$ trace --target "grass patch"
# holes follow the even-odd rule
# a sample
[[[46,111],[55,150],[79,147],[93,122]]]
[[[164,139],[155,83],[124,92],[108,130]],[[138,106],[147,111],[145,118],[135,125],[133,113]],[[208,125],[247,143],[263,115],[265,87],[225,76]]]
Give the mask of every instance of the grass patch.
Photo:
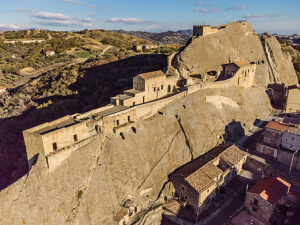
[[[83,193],[82,189],[81,191],[80,189],[77,193],[77,198],[80,199],[82,197]]]
[[[84,51],[79,51],[74,53],[77,58],[87,58],[92,54],[88,51],[86,51],[82,50]]]

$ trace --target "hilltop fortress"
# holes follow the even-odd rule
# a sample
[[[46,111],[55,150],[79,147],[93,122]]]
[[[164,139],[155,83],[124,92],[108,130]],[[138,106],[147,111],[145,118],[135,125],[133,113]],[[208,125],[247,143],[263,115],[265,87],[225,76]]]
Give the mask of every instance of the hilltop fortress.
[[[218,78],[218,81],[201,83],[195,84],[195,82],[173,75],[168,75],[161,71],[155,71],[138,75],[133,78],[133,89],[125,90],[124,93],[111,98],[111,104],[88,112],[83,114],[77,114],[66,116],[54,121],[42,124],[38,126],[23,131],[23,134],[27,152],[28,159],[32,159],[39,154],[47,167],[52,170],[56,168],[71,152],[83,146],[92,141],[100,134],[111,132],[117,133],[118,128],[134,123],[140,119],[145,119],[150,117],[157,113],[161,108],[172,102],[196,91],[207,88],[211,88],[235,86],[240,86],[246,88],[253,86],[255,77],[256,66],[255,62],[250,63],[246,61],[239,61],[223,65],[224,70]],[[188,78],[193,80],[196,78]],[[119,134],[123,138],[122,133]]]
[[[185,52],[194,51],[198,46],[193,47],[196,42],[204,41],[205,38],[212,37],[228,30],[229,32],[237,26],[248,31],[241,34],[244,35],[257,38],[255,33],[248,22],[243,21],[215,27],[205,26],[194,26],[194,35],[190,42],[182,51],[170,56],[169,65],[166,72],[160,71],[155,71],[138,75],[133,78],[133,88],[129,90],[125,90],[124,93],[111,98],[111,104],[82,114],[69,115],[54,121],[42,124],[24,131],[23,134],[30,168],[35,160],[29,160],[39,155],[43,166],[50,169],[54,169],[75,150],[82,147],[94,140],[100,134],[105,134],[111,132],[117,133],[119,128],[135,123],[138,120],[149,118],[157,113],[161,108],[174,101],[185,97],[194,92],[209,88],[227,88],[238,86],[245,88],[253,87],[258,79],[256,71],[258,66],[260,73],[267,61],[271,72],[274,82],[280,82],[280,78],[275,71],[279,70],[271,64],[276,64],[273,51],[266,52],[266,56],[253,54],[244,58],[240,53],[239,57],[231,56],[221,62],[206,63],[196,57],[199,53],[190,54],[189,61],[197,60],[190,69],[185,62]],[[205,65],[207,64],[215,66],[203,70],[204,66],[200,66],[198,71],[194,69],[199,65]],[[209,54],[208,59],[216,57],[210,54],[219,54],[217,50]],[[216,39],[213,46],[217,45],[221,49],[220,40]],[[181,63],[179,65],[177,59],[180,58]],[[123,139],[122,132],[118,132]]]
[[[152,215],[166,199],[171,199],[174,192],[167,176],[178,167],[206,153],[223,142],[231,128],[237,123],[246,132],[250,130],[255,120],[263,120],[270,115],[271,109],[270,100],[266,92],[267,86],[272,83],[281,83],[287,86],[293,85],[298,81],[288,54],[283,52],[277,40],[272,36],[258,36],[248,22],[232,22],[213,33],[193,36],[183,48],[169,57],[168,67],[162,70],[137,75],[133,79],[133,88],[111,98],[111,104],[82,114],[69,115],[54,121],[34,127],[23,132],[30,169],[28,173],[0,192],[1,209],[0,214],[0,224],[38,224],[45,225],[68,224],[114,225],[121,224],[147,224],[156,225],[161,224],[161,218]]]

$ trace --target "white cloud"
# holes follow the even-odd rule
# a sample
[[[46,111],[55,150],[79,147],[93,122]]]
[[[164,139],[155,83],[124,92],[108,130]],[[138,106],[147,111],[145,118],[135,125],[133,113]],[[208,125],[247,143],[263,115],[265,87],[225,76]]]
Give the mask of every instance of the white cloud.
[[[110,18],[105,21],[106,22],[113,23],[117,23],[130,24],[128,25],[135,24],[151,24],[154,22],[135,18]]]
[[[1,31],[10,30],[17,30],[26,29],[27,27],[19,25],[12,25],[4,24],[0,24],[0,29]]]
[[[84,22],[95,22],[97,21],[91,18],[84,18],[79,21]]]
[[[199,13],[216,13],[220,11],[219,8],[205,9],[207,8],[199,9],[201,8],[196,8],[192,11]]]
[[[83,2],[74,0],[62,0],[65,2],[78,5],[82,5],[86,3]]]
[[[29,16],[39,19],[47,19],[64,20],[68,20],[72,17],[59,13],[55,13],[47,12],[43,11],[33,10],[29,13]]]
[[[225,9],[225,11],[235,11],[242,10],[247,8],[247,6],[232,6],[230,7]]]
[[[38,23],[36,24],[41,25],[47,26],[60,27],[78,27],[90,27],[93,25],[86,23],[85,23],[75,20],[41,20],[36,22]]]
[[[273,14],[247,14],[242,17],[248,19],[263,18],[275,18],[282,17],[285,15],[277,14],[279,15]]]

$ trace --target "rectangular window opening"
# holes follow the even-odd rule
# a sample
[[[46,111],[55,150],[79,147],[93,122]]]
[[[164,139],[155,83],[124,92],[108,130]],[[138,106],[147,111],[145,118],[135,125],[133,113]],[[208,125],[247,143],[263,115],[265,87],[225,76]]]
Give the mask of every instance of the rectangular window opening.
[[[130,120],[130,116],[128,116],[128,123]]]
[[[119,125],[119,120],[116,120],[116,123],[118,127]]]
[[[55,142],[51,145],[53,146],[53,150],[57,150],[57,143]]]
[[[73,138],[75,142],[78,141],[78,138],[76,133],[74,136],[73,134]]]

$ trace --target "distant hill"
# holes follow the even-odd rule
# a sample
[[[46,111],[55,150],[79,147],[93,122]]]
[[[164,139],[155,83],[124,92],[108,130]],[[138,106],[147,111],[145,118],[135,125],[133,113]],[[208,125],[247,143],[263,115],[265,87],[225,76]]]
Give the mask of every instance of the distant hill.
[[[186,30],[179,30],[176,32],[184,35],[191,36],[192,36],[193,32],[193,30],[192,29],[188,29]]]
[[[116,30],[111,31],[113,32],[120,33],[129,35],[137,37],[148,40],[157,44],[185,44],[187,40],[191,37],[191,34],[192,30],[182,30],[177,32],[171,31],[164,32],[158,33],[145,32],[137,31],[132,31]]]

